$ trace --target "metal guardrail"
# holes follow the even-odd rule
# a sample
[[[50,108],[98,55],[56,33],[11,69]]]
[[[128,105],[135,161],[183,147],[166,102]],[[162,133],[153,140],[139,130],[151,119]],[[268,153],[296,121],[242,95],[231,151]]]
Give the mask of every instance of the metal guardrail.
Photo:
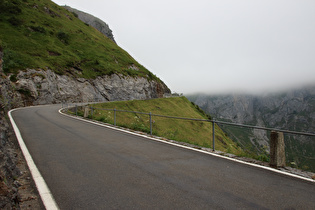
[[[170,116],[154,114],[151,112],[148,113],[126,110],[111,109],[97,108],[91,106],[87,107],[91,110],[91,116],[93,119],[93,114],[96,110],[100,110],[113,111],[114,113],[114,124],[116,127],[116,120],[117,112],[124,112],[138,114],[147,115],[149,116],[150,130],[150,135],[152,135],[152,129],[153,131],[152,122],[152,117],[158,117],[174,119],[182,120],[195,121],[199,121],[208,122],[212,123],[212,148],[214,152],[215,150],[215,124],[223,124],[232,126],[249,128],[269,131],[280,132],[288,134],[298,135],[311,136],[315,136],[315,133],[300,132],[296,131],[285,130],[274,128],[269,128],[265,127],[248,125],[242,124],[233,123],[221,121],[216,121],[214,118],[213,120],[207,119],[199,119],[182,117]],[[77,116],[78,114],[78,107],[79,106],[75,105],[75,112]]]
[[[242,127],[257,129],[271,131],[280,132],[290,134],[300,135],[311,136],[315,136],[315,133],[300,132],[296,131],[284,130],[275,128],[271,128],[256,126],[246,125],[242,124],[232,123],[220,121],[214,121],[218,124],[224,124],[233,126]]]
[[[108,109],[102,109],[89,106],[92,102],[83,102],[79,103],[73,102],[67,103],[69,102],[62,102],[62,107],[68,111],[70,108],[74,109],[75,114],[78,115],[78,103],[80,107],[86,107],[90,108],[91,112],[91,116],[93,119],[93,114],[94,110],[106,110],[114,112],[114,124],[116,127],[116,120],[117,112],[125,112],[138,114],[149,115],[150,131],[150,135],[152,135],[152,129],[153,131],[152,122],[152,117],[159,117],[173,119],[192,121],[197,121],[210,122],[212,125],[212,148],[215,152],[215,127],[216,123],[219,127],[220,124],[233,126],[240,127],[270,131],[272,134],[277,133],[281,136],[283,136],[283,133],[297,135],[311,136],[315,136],[315,132],[310,133],[308,132],[303,132],[287,130],[257,126],[241,124],[221,121],[218,121],[214,119],[200,119],[181,117],[161,115],[149,113],[133,111],[126,110]],[[274,154],[270,153],[270,166],[283,167],[277,163],[281,163],[281,158],[284,157],[284,145],[280,145],[283,143],[277,143],[283,141],[279,138],[275,140],[271,135],[270,137],[270,152],[272,148]],[[2,98],[0,102],[0,106],[3,110],[20,107],[27,106],[37,105],[37,103],[31,100],[16,101],[12,100],[6,100]],[[282,155],[277,155],[280,150],[283,150],[281,154]],[[278,148],[283,147],[283,149]]]

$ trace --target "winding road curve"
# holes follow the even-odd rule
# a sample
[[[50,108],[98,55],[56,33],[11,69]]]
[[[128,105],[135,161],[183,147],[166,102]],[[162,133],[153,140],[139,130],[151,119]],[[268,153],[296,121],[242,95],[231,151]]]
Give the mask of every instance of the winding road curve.
[[[292,177],[196,151],[183,148],[113,129],[85,122],[62,115],[57,112],[61,105],[52,105],[26,108],[14,110],[11,114],[19,129],[26,145],[55,200],[60,209],[315,209],[315,183]]]

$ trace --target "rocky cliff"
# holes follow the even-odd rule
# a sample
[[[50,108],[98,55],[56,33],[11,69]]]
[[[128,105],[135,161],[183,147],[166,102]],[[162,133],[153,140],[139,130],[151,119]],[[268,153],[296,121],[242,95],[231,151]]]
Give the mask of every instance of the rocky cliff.
[[[198,95],[188,97],[208,113],[218,120],[233,122],[237,123],[289,130],[314,133],[315,129],[315,87],[309,87],[290,91],[282,93],[263,95]],[[288,162],[293,162],[300,167],[311,168],[314,172],[315,168],[314,153],[315,155],[315,139],[310,137],[291,135],[285,135],[286,145],[286,154]],[[225,130],[237,141],[246,148],[257,153],[269,152],[269,135],[266,131],[235,128],[224,126]]]
[[[17,90],[15,93],[21,99],[31,100],[35,104],[46,104],[66,102],[78,102],[101,101],[131,100],[138,99],[158,98],[163,96],[164,93],[169,93],[170,91],[164,83],[141,77],[135,77],[119,75],[116,74],[100,76],[95,79],[91,79],[77,78],[66,75],[59,75],[48,69],[47,70],[37,69],[29,69],[24,71],[20,71],[17,76],[11,75],[10,80],[2,81]]]
[[[24,158],[9,122],[6,117],[6,113],[11,109],[19,106],[23,106],[22,100],[23,100],[22,94],[17,91],[15,85],[2,72],[2,65],[1,67],[2,57],[0,52],[0,209],[42,209],[44,208],[42,204],[36,188],[34,184]]]
[[[76,9],[72,8],[69,6],[63,6],[64,8],[73,13],[82,21],[87,24],[90,25],[95,28],[106,36],[114,42],[116,43],[114,39],[114,37],[112,31],[109,27],[107,23],[106,23],[100,19],[89,14]]]

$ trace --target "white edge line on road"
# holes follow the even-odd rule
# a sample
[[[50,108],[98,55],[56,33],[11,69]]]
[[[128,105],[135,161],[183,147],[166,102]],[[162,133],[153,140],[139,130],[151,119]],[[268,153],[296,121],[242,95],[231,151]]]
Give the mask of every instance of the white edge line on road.
[[[39,193],[42,201],[44,205],[47,210],[59,210],[59,208],[54,199],[44,179],[41,175],[30,154],[26,146],[19,130],[11,114],[14,111],[23,108],[17,108],[19,109],[14,109],[9,111],[8,114],[12,125],[16,136],[18,140],[20,147],[25,158],[30,171]]]
[[[143,137],[148,139],[168,144],[175,146],[180,147],[198,152],[214,156],[221,158],[228,159],[228,160],[248,165],[255,167],[260,168],[278,173],[297,178],[307,181],[315,183],[315,180],[311,179],[301,176],[283,171],[277,170],[277,169],[264,166],[247,162],[240,160],[228,157],[213,153],[202,150],[197,149],[182,145],[162,140],[144,135],[137,133],[129,131],[115,127],[110,126],[92,121],[66,114],[61,112],[63,108],[59,110],[59,113],[65,116],[73,118],[79,120],[83,121],[100,126],[101,126],[116,130],[130,134],[137,136]]]

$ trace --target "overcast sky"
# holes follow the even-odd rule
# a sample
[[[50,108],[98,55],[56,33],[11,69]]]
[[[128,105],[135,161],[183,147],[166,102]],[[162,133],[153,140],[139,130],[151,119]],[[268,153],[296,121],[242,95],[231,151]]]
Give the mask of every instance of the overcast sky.
[[[163,80],[173,92],[188,94],[194,92],[222,93],[231,92],[253,92],[272,91],[309,84],[315,84],[315,0],[309,0],[171,0],[161,0],[157,1],[137,0],[52,0],[57,4],[70,6],[91,14],[105,21],[112,29],[116,42],[139,62]]]

